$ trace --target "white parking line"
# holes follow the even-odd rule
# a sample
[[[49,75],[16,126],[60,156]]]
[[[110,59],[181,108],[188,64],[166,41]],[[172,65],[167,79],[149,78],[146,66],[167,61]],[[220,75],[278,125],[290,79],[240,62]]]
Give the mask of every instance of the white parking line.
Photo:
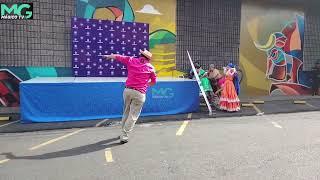
[[[263,113],[255,104],[252,104],[252,106],[255,110],[257,113],[257,114],[255,115],[260,116],[264,115],[264,111]]]
[[[31,150],[35,150],[47,145],[51,144],[60,140],[64,139],[68,137],[76,134],[81,132],[82,131],[86,130],[84,129],[80,129],[71,133],[69,133],[65,135],[59,137],[45,142],[38,145],[34,146],[28,149]]]
[[[105,119],[101,121],[95,125],[95,127],[99,127],[104,123],[110,119]]]
[[[311,104],[307,102],[306,101],[306,105],[312,108],[318,108],[316,107]]]
[[[1,125],[0,128],[3,127],[7,126],[11,124],[19,122],[19,120],[18,120],[16,121],[15,121]]]
[[[271,122],[274,126],[274,127],[282,129],[283,127],[276,122]]]

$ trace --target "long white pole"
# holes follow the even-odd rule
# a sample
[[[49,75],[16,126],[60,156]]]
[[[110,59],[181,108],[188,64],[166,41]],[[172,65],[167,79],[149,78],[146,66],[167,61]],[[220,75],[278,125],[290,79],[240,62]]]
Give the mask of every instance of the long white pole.
[[[204,98],[209,111],[209,114],[211,117],[212,113],[212,109],[207,97],[205,92],[201,84],[201,82],[198,74],[191,58],[189,51],[187,49],[187,52],[191,65],[193,71],[197,81],[202,94]]]

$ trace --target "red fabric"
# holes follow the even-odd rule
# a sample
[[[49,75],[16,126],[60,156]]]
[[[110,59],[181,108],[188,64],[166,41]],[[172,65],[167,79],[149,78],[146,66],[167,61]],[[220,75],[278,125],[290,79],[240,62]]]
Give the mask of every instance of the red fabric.
[[[225,110],[231,112],[239,111],[240,109],[240,101],[237,95],[236,90],[233,83],[233,77],[228,75],[227,74],[226,79],[224,85],[223,90],[221,94],[220,101],[220,109]]]
[[[222,87],[225,82],[225,77],[223,77],[219,79],[218,82],[219,87]]]

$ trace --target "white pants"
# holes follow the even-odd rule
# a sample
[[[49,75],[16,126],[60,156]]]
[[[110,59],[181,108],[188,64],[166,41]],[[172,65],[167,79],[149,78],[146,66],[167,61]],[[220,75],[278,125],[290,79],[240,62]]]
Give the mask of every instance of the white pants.
[[[121,140],[127,140],[129,136],[129,133],[132,131],[135,124],[139,117],[144,103],[146,98],[146,95],[138,91],[131,89],[126,88],[123,93],[124,105],[124,110],[122,120],[122,131]]]

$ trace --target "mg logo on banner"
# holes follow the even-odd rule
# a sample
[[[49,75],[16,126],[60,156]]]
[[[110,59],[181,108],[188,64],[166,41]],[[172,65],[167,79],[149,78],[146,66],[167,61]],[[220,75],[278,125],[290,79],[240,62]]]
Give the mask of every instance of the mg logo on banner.
[[[152,88],[152,98],[161,99],[166,99],[173,98],[174,96],[174,92],[172,88]]]
[[[0,3],[1,19],[5,19],[10,20],[10,19],[14,20],[21,19],[33,19],[33,3]]]

